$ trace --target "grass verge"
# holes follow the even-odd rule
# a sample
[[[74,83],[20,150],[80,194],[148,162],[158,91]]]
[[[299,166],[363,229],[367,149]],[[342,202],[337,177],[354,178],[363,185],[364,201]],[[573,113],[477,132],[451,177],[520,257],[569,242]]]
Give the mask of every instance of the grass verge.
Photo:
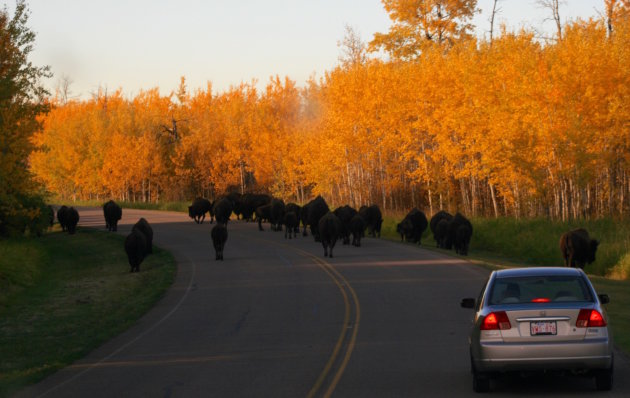
[[[82,357],[109,339],[127,329],[160,299],[173,281],[176,272],[175,261],[169,253],[158,248],[141,264],[141,272],[131,274],[123,247],[124,236],[88,229],[79,229],[74,236],[55,231],[37,239],[0,241],[0,359],[0,396],[7,396],[25,386],[36,382],[48,375]]]

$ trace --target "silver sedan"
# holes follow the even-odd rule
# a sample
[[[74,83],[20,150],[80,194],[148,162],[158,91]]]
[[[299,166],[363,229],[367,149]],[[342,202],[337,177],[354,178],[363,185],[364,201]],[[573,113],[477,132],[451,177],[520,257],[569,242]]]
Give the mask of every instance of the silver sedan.
[[[506,372],[566,371],[595,378],[597,390],[611,390],[613,382],[613,344],[604,305],[610,300],[606,294],[598,295],[587,276],[581,269],[561,267],[534,267],[501,270],[492,272],[478,298],[464,298],[460,305],[465,308],[474,308],[475,312],[469,340],[473,387],[476,392],[484,392],[490,390],[490,378]]]

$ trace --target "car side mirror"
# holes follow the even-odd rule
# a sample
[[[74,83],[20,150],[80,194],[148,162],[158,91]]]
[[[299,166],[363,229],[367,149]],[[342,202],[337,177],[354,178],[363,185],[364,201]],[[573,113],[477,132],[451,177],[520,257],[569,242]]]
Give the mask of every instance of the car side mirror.
[[[610,299],[608,295],[606,294],[598,294],[598,297],[602,305],[603,304],[608,304],[610,301]]]
[[[462,308],[474,308],[475,304],[475,299],[473,298],[463,298],[460,304]]]

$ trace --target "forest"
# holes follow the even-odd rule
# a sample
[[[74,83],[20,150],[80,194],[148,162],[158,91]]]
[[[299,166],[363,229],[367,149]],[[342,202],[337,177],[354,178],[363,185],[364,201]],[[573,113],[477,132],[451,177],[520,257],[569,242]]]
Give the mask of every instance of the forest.
[[[466,22],[475,10],[476,0],[436,1],[423,18],[405,9],[413,1],[383,0],[392,21],[391,30],[364,44],[349,27],[341,46],[340,62],[323,76],[299,88],[289,77],[272,76],[263,90],[253,81],[216,93],[209,81],[205,89],[189,90],[183,76],[178,91],[162,96],[156,86],[129,98],[122,91],[99,90],[88,100],[70,100],[59,91],[48,99],[49,112],[39,115],[40,129],[30,138],[33,149],[28,160],[32,174],[59,198],[156,202],[192,199],[199,196],[214,198],[229,191],[265,193],[300,204],[321,193],[331,204],[357,206],[375,203],[388,212],[404,212],[414,206],[432,214],[439,210],[460,211],[471,216],[545,217],[557,220],[627,216],[630,209],[630,1],[604,0],[607,12],[599,18],[560,24],[554,38],[544,39],[525,29],[513,32],[494,27],[489,39],[474,38]]]

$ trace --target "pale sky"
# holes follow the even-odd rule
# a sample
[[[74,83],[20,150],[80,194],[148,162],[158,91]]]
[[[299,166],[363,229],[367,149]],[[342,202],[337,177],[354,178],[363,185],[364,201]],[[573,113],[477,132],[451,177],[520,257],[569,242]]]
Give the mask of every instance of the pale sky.
[[[52,91],[63,75],[71,79],[71,95],[84,100],[101,87],[111,92],[121,87],[126,97],[134,97],[140,90],[158,87],[164,96],[178,87],[181,76],[185,76],[189,92],[205,88],[211,81],[214,93],[221,93],[233,86],[256,79],[262,89],[272,76],[289,77],[302,87],[311,75],[320,78],[337,64],[340,51],[337,43],[344,38],[346,24],[358,32],[367,44],[375,32],[388,32],[390,20],[380,0],[112,0],[104,1],[82,0],[29,0],[28,4],[31,11],[28,27],[37,34],[31,60],[36,66],[50,65],[55,76],[45,84]],[[550,11],[540,7],[535,0],[501,0],[497,23],[504,23],[511,30],[527,27],[542,32],[553,32]],[[563,0],[559,13],[563,22],[596,16],[604,10],[603,0]],[[482,11],[474,20],[478,36],[487,35],[493,0],[478,0],[478,6]],[[15,2],[11,0],[2,0],[12,14]]]

